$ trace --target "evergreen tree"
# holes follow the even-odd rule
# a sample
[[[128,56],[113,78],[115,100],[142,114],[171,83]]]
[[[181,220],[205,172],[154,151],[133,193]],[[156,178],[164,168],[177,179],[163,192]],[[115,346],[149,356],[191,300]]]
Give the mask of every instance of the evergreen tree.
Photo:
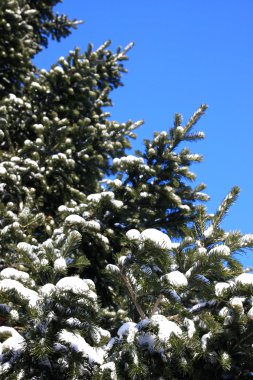
[[[144,141],[144,150],[127,156],[126,149],[131,147],[130,139],[135,137],[134,131],[143,121],[120,123],[110,120],[105,108],[111,105],[110,91],[122,85],[121,76],[126,70],[123,63],[132,44],[113,53],[109,50],[110,40],[96,50],[90,44],[84,53],[76,49],[58,60],[48,71],[37,68],[31,59],[47,45],[49,37],[59,41],[80,23],[54,13],[53,8],[60,1],[4,0],[0,2],[0,175],[1,179],[0,194],[0,379],[8,379],[201,379],[253,379],[253,274],[245,272],[235,255],[253,246],[253,235],[243,235],[239,232],[225,232],[220,224],[240,191],[233,187],[214,215],[209,215],[202,203],[208,200],[204,184],[194,185],[195,175],[190,170],[191,164],[202,160],[200,155],[191,153],[187,145],[204,137],[203,132],[194,132],[194,126],[207,108],[203,104],[184,126],[181,115],[175,114],[174,124],[169,130],[155,134],[153,139]]]

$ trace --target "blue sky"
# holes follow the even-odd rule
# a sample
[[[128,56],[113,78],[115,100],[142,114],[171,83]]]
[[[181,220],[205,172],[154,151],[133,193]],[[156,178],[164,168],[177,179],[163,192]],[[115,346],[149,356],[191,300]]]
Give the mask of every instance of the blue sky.
[[[73,18],[85,20],[83,25],[69,37],[59,44],[52,42],[48,49],[35,58],[38,66],[47,68],[56,61],[59,56],[67,54],[73,47],[78,46],[84,51],[90,41],[96,48],[108,39],[113,40],[112,49],[135,41],[135,46],[129,54],[130,59],[126,66],[130,72],[123,77],[124,87],[117,90],[112,94],[114,106],[111,110],[113,119],[120,121],[145,119],[145,125],[138,130],[138,138],[133,147],[140,150],[143,138],[150,138],[154,131],[167,130],[173,123],[173,113],[182,113],[185,121],[203,103],[208,103],[209,109],[195,129],[206,132],[206,140],[190,146],[193,151],[203,154],[204,158],[202,164],[194,165],[193,169],[197,174],[197,181],[207,183],[207,192],[211,197],[208,208],[213,213],[223,198],[233,185],[238,185],[241,189],[241,195],[222,225],[228,230],[240,229],[243,233],[253,233],[253,42],[253,0],[191,0],[130,0],[123,2],[115,0],[65,0],[57,9]],[[253,259],[249,257],[242,260],[246,265],[253,264]]]

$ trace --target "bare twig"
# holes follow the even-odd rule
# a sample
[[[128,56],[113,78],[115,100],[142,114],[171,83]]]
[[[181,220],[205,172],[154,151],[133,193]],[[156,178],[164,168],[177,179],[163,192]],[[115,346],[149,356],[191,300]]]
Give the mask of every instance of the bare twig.
[[[150,317],[152,317],[155,313],[157,311],[158,307],[161,302],[163,298],[163,296],[161,293],[156,300],[154,305],[150,313]]]
[[[129,292],[130,296],[130,297],[136,308],[142,320],[146,318],[146,316],[144,312],[138,302],[137,299],[136,295],[126,275],[122,273],[121,272],[121,276],[123,280],[123,281],[127,288]]]

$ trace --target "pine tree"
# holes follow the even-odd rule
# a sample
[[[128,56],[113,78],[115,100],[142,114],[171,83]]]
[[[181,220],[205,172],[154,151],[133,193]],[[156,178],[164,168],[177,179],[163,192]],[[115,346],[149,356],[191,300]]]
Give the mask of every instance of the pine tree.
[[[94,51],[91,44],[83,54],[78,48],[58,60],[48,71],[37,68],[33,62],[34,56],[47,46],[50,37],[59,41],[77,27],[79,21],[69,19],[64,15],[55,15],[53,8],[60,1],[2,0],[0,6],[0,175],[1,179],[0,194],[0,379],[8,379],[197,379],[251,379],[253,371],[253,275],[244,270],[235,255],[253,247],[253,235],[242,235],[239,231],[225,232],[220,224],[238,195],[239,189],[235,186],[212,216],[202,203],[208,200],[204,184],[195,185],[195,174],[189,170],[192,164],[201,161],[201,155],[191,153],[187,143],[204,138],[204,133],[194,131],[194,127],[207,108],[203,104],[185,125],[180,114],[175,115],[174,124],[169,130],[154,134],[153,140],[144,140],[144,149],[128,156],[125,150],[131,147],[130,139],[135,137],[135,130],[143,121],[120,123],[110,120],[105,108],[111,105],[110,92],[122,85],[121,76],[127,71],[124,65],[130,45],[113,53],[109,50],[110,40]]]

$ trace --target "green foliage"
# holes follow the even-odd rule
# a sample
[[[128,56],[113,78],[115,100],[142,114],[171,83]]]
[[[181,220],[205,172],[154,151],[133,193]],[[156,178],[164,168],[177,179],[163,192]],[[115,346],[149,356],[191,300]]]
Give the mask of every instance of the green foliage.
[[[201,155],[191,153],[188,143],[205,138],[203,132],[194,132],[194,127],[208,107],[203,104],[184,126],[181,114],[176,114],[173,127],[166,131],[155,133],[153,139],[144,141],[144,150],[126,156],[126,149],[131,148],[130,139],[135,137],[135,130],[143,121],[120,123],[111,120],[104,107],[112,106],[110,92],[122,85],[121,75],[127,71],[124,64],[131,45],[112,53],[109,40],[96,50],[90,44],[84,53],[77,47],[65,57],[61,57],[49,70],[40,70],[33,65],[32,58],[47,45],[50,38],[60,41],[80,22],[54,13],[53,8],[60,1],[3,0],[0,5],[0,280],[0,378],[11,380],[59,379],[63,380],[170,379],[181,380],[222,379],[252,379],[253,331],[253,275],[244,270],[236,255],[253,246],[253,234],[243,235],[238,231],[224,232],[221,223],[238,196],[239,189],[235,186],[225,198],[214,215],[209,215],[203,203],[209,198],[204,192],[205,184],[195,184],[195,174],[189,168],[203,159]]]

